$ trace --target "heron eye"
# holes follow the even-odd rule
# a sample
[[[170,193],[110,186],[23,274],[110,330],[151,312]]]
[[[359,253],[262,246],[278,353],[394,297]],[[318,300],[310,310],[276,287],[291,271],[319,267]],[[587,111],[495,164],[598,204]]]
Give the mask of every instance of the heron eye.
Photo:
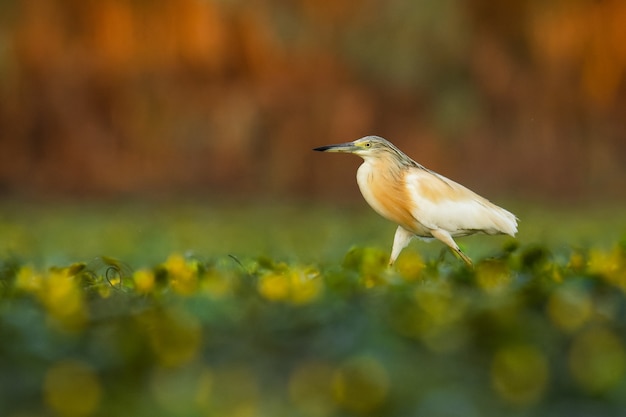
[[[370,146],[371,148],[371,143],[369,142],[368,142],[364,145],[369,148]]]

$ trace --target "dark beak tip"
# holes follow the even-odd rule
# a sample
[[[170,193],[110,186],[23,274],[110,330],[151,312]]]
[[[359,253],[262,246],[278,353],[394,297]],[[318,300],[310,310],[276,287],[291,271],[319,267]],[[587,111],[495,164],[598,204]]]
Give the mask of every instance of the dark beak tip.
[[[313,148],[314,151],[324,152],[325,151],[330,147],[327,146],[323,146],[319,147]]]

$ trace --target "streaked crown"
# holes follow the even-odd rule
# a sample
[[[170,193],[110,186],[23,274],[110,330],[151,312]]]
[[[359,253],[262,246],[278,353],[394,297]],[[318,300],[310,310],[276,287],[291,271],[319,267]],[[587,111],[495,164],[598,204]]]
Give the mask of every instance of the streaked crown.
[[[379,136],[367,136],[353,141],[352,144],[358,149],[353,153],[355,153],[361,156],[374,156],[372,157],[387,155],[392,157],[398,164],[406,166],[413,166],[417,165],[415,162],[389,141]]]

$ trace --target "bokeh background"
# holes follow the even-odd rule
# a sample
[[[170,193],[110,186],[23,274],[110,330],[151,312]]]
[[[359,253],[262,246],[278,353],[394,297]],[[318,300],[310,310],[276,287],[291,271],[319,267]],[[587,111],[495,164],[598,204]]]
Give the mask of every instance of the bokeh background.
[[[374,416],[626,416],[626,3],[621,0],[0,0],[0,415],[11,417],[165,416],[312,417]],[[359,157],[315,153],[313,147],[355,139],[370,134],[385,136],[424,165],[466,185],[520,216],[520,232],[516,238],[477,236],[458,242],[477,267],[469,270],[439,243],[410,245],[392,269],[386,266],[395,227],[366,206],[355,183]]]
[[[0,196],[111,197],[170,195],[350,199],[359,197],[353,174],[359,158],[315,154],[310,148],[376,133],[391,140],[419,162],[490,196],[557,199],[620,199],[626,196],[626,2],[619,0],[439,0],[435,1],[371,0],[347,1],[323,0],[5,0],[0,3]]]

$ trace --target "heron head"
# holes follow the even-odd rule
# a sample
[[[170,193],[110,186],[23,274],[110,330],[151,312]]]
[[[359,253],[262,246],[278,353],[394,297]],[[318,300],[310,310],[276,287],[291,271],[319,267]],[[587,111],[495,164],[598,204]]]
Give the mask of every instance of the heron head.
[[[351,142],[323,146],[313,149],[316,151],[329,152],[352,153],[364,157],[375,156],[383,151],[387,151],[393,146],[386,140],[377,136],[367,136]]]

